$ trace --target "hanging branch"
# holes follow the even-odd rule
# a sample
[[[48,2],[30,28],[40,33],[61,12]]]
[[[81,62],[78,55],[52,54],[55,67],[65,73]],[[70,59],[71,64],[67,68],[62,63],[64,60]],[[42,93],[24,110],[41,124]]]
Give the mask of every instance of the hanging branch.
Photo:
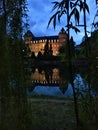
[[[3,1],[3,6],[2,6],[4,13],[4,22],[3,20],[4,26],[4,34],[6,34],[6,29],[7,17],[6,5],[6,1],[4,0]]]
[[[78,107],[76,95],[74,84],[73,79],[74,81],[73,76],[72,62],[71,57],[70,42],[70,29],[73,29],[76,33],[81,31],[75,26],[73,24],[71,21],[72,16],[74,16],[75,24],[78,25],[79,25],[80,15],[80,14],[77,7],[81,8],[80,9],[81,12],[85,7],[85,11],[86,9],[88,13],[89,11],[89,9],[86,3],[87,2],[82,2],[82,0],[73,0],[75,1],[71,0],[63,0],[60,2],[53,2],[54,6],[52,11],[55,11],[53,10],[57,9],[57,11],[50,19],[48,23],[48,27],[53,19],[54,30],[56,26],[57,17],[59,22],[60,22],[61,17],[66,14],[67,18],[67,25],[64,27],[68,28],[66,29],[67,33],[67,37],[68,53],[68,59],[69,65],[70,77],[71,83],[73,90],[74,99],[75,109],[76,117],[77,125],[81,124],[80,123],[79,118]]]

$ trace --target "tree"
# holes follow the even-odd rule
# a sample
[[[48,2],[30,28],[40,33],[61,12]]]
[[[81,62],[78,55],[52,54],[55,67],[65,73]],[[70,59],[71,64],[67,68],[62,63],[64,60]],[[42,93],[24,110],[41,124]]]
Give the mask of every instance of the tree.
[[[52,48],[52,44],[50,44],[49,52],[49,56],[50,54],[52,57],[53,52]]]
[[[74,57],[75,55],[75,43],[73,39],[73,37],[71,37],[70,42],[70,47],[71,53],[71,57]]]
[[[23,27],[23,18],[27,15],[25,14],[26,6],[26,1],[24,0],[0,0],[0,99],[1,97],[0,104],[0,113],[3,113],[1,114],[0,115],[0,128],[1,130],[4,129],[12,129],[14,125],[18,127],[15,128],[16,130],[22,126],[21,130],[22,128],[23,130],[26,126],[26,124],[23,125],[22,123],[25,122],[26,118],[23,119],[21,123],[22,124],[20,127],[20,123],[18,122],[18,118],[22,119],[21,113],[24,116],[23,114],[25,113],[25,117],[27,117],[26,114],[27,113],[26,106],[23,107],[23,104],[26,104],[25,85],[24,68],[22,56],[22,47],[23,39],[22,41]],[[14,115],[14,116],[8,116],[10,115]],[[13,126],[12,123],[12,119],[13,121]],[[13,96],[13,100],[12,102],[12,98]],[[22,109],[25,108],[24,110]],[[16,117],[15,114],[17,115]],[[17,119],[17,124],[16,122]]]
[[[35,59],[36,57],[35,58],[35,53],[33,51],[31,54],[31,58]]]
[[[66,60],[68,60],[68,48],[67,44],[65,44],[59,48],[59,54],[62,58],[61,59],[65,61]],[[73,58],[75,55],[75,41],[74,43],[73,38],[72,36],[69,42],[71,43],[69,43],[70,45],[70,49],[71,57]]]
[[[44,47],[44,56],[48,56],[49,54],[49,46],[48,39]]]
[[[42,54],[39,50],[37,57],[39,59],[41,59],[43,55]]]
[[[77,29],[76,25],[79,25],[80,15],[78,8],[79,9],[81,10],[79,11],[84,10],[86,9],[89,13],[89,9],[88,6],[85,1],[83,3],[82,0],[63,0],[60,2],[53,2],[54,6],[52,11],[57,10],[55,14],[54,12],[54,14],[50,19],[48,23],[48,27],[51,22],[53,19],[54,30],[56,26],[56,21],[58,18],[59,23],[61,18],[63,15],[66,15],[67,19],[66,17],[67,21],[67,24],[65,25],[67,34],[68,34],[67,37],[67,43],[68,57],[70,76],[71,83],[73,90],[74,95],[75,107],[76,116],[77,124],[79,124],[79,119],[77,107],[77,101],[76,96],[75,89],[73,81],[73,76],[74,78],[73,74],[72,63],[71,58],[71,54],[70,39],[70,29],[73,29],[76,33],[79,32],[80,32],[78,28]],[[74,20],[75,20],[73,23],[72,17],[74,16]],[[74,24],[75,21],[75,25]]]

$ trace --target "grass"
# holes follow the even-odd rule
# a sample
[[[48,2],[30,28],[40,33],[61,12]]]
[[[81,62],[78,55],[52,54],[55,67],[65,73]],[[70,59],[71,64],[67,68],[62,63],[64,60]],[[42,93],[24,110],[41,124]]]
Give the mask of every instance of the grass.
[[[65,103],[64,100],[60,102],[60,100],[57,102],[55,102],[55,99],[53,103],[52,101],[54,100],[50,99],[50,101],[48,98],[48,101],[42,101],[38,100],[34,102],[34,101],[30,100],[32,109],[32,116],[34,121],[33,124],[33,128],[36,130],[40,130],[38,129],[43,130],[74,130],[76,128],[76,124],[74,110],[73,102],[68,102],[70,101],[65,100]]]
[[[95,121],[95,111],[98,119],[98,98],[89,103],[87,97],[81,100],[80,99],[78,103],[79,110],[79,114],[81,123],[81,127],[77,127],[76,120],[76,118],[74,108],[74,103],[73,98],[65,97],[56,97],[41,95],[35,95],[33,96],[28,96],[28,100],[24,99],[23,97],[18,99],[19,98],[0,98],[0,130],[24,130],[94,130],[92,129],[97,130],[98,128],[98,126],[96,122]]]
[[[72,98],[66,97],[55,97],[40,95],[41,96],[36,96],[30,97],[30,102],[32,111],[33,127],[36,130],[55,130],[79,130],[77,129],[86,130],[96,130],[98,129],[98,125],[97,124],[93,118],[95,118],[94,115],[96,113],[92,113],[95,112],[98,114],[97,110],[98,106],[98,102],[96,101],[96,103],[94,98],[93,103],[94,104],[95,104],[95,108],[93,104],[92,107],[90,102],[88,105],[88,100],[86,97],[84,102],[83,98],[81,101],[80,99],[78,100],[79,114],[80,123],[81,125],[77,127],[76,120],[76,118],[74,108],[74,102]],[[96,110],[94,111],[92,110],[95,109],[96,107]],[[98,100],[97,98],[95,99]]]

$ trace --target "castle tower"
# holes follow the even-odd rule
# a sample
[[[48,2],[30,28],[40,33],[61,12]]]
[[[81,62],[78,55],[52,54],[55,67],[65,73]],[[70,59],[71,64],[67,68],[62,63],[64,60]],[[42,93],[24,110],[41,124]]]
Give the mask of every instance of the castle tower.
[[[59,33],[59,41],[62,46],[64,43],[66,43],[67,39],[67,35],[63,27]]]
[[[25,45],[29,46],[32,42],[32,41],[34,38],[34,37],[33,33],[29,30],[25,33],[24,37],[25,43]]]

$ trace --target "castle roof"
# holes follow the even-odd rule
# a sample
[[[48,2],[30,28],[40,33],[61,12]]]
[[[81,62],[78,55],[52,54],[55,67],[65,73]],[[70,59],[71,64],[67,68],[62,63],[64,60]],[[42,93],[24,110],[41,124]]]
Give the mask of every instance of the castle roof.
[[[32,37],[33,40],[47,40],[45,39],[49,40],[58,39],[58,36],[57,35],[53,36],[43,36],[35,37],[31,31],[29,30],[25,33],[24,37]]]
[[[45,40],[45,39],[49,40],[58,39],[58,36],[43,36],[39,37],[34,37],[34,40]]]
[[[60,37],[58,35],[52,36],[43,36],[35,37],[31,31],[29,30],[25,33],[24,37],[32,37],[33,40],[47,40],[45,39],[50,40],[58,39]],[[59,33],[60,34],[66,34],[66,32],[63,27]]]
[[[33,33],[29,30],[25,33],[24,37],[32,37],[33,38],[34,37]]]
[[[60,34],[66,34],[66,32],[63,27],[60,32]]]

